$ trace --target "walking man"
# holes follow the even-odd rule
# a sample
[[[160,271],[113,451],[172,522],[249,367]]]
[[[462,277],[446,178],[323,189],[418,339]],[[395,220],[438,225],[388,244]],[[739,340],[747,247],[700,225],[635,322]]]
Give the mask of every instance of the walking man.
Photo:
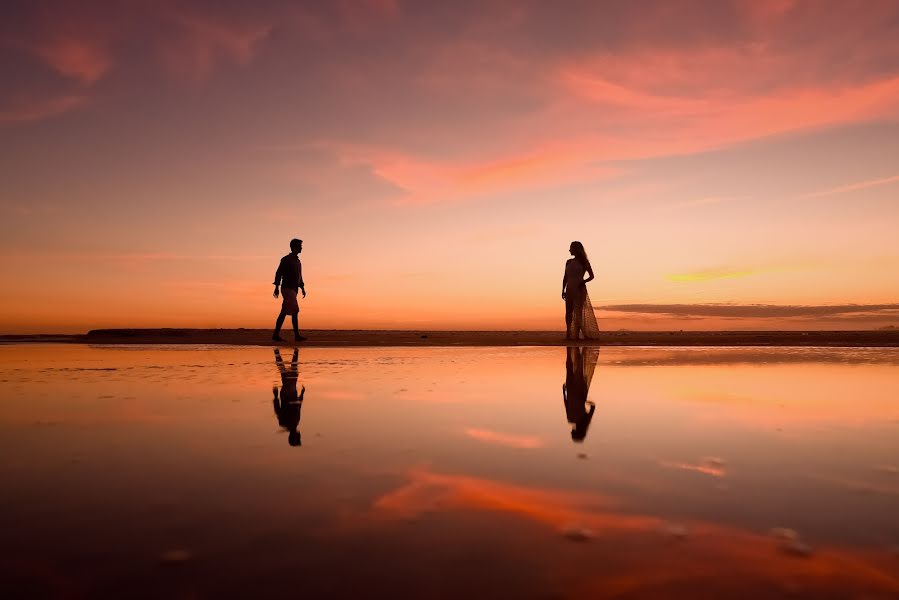
[[[302,274],[302,266],[298,256],[302,249],[302,240],[292,239],[290,243],[291,253],[282,258],[275,275],[273,298],[279,298],[279,285],[282,299],[282,307],[278,317],[272,339],[276,341],[284,341],[280,336],[280,331],[286,316],[291,315],[294,334],[296,342],[304,341],[308,338],[300,335],[298,328],[298,294],[300,290],[304,299],[306,295]]]

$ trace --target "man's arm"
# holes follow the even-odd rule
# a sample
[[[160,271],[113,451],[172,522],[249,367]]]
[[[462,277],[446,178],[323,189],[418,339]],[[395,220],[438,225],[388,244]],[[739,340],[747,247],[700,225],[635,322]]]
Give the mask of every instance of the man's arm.
[[[299,287],[302,292],[302,295],[305,299],[306,295],[302,272],[302,264],[303,263],[299,262]]]
[[[279,287],[283,278],[283,258],[279,263],[279,265],[276,271],[273,283],[274,287],[273,297],[278,298],[279,294]]]

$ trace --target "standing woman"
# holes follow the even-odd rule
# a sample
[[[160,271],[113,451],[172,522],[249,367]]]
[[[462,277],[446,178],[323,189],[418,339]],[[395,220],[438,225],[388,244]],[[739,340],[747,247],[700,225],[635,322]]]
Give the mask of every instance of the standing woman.
[[[569,252],[574,256],[566,262],[562,285],[562,297],[565,301],[566,307],[566,339],[578,339],[581,332],[585,339],[597,339],[599,332],[594,312],[587,293],[586,283],[594,279],[594,272],[581,242],[575,241],[570,244]],[[589,275],[585,280],[584,274]]]

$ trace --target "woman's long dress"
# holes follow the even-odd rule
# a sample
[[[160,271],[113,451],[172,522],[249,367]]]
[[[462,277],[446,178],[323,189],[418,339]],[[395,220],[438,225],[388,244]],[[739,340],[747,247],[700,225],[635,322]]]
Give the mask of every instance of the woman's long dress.
[[[585,339],[599,339],[599,330],[594,310],[590,301],[586,286],[583,282],[586,269],[577,258],[571,258],[566,264],[565,274],[566,278],[566,293],[572,296],[573,306],[572,331],[567,332],[577,339],[580,331]]]

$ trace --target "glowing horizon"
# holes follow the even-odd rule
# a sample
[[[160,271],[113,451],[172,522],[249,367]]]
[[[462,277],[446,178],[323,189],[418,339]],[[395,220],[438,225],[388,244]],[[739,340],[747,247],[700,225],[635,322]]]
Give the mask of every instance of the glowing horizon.
[[[0,333],[69,332],[108,327],[270,327],[277,313],[269,283],[290,238],[301,237],[308,298],[301,303],[301,328],[562,329],[561,275],[570,240],[583,241],[598,276],[589,289],[603,329],[867,329],[899,325],[899,67],[899,6],[895,2],[825,3],[797,0],[617,3],[458,2],[447,5],[396,0],[341,0],[331,3],[266,0],[252,4],[205,1],[65,2],[42,0],[0,8],[0,67],[5,85],[0,94],[0,279]]]

